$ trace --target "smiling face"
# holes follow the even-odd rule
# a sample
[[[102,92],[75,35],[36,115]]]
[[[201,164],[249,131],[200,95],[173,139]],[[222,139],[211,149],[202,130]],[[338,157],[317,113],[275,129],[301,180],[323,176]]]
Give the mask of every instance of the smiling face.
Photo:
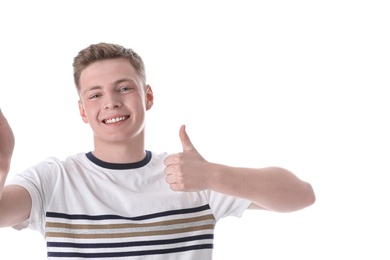
[[[80,88],[79,94],[80,96],[79,105],[80,115],[85,123],[89,123],[94,133],[94,139],[95,149],[107,145],[117,144],[124,145],[143,145],[144,137],[145,112],[151,108],[153,104],[153,94],[150,86],[144,86],[139,76],[128,60],[123,58],[118,58],[114,59],[108,59],[95,62],[86,67],[81,73],[79,82]]]

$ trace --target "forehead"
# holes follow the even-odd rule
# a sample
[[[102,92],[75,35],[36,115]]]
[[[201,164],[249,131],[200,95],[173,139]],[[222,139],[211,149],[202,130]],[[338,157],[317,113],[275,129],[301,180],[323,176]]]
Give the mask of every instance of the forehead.
[[[123,58],[119,58],[117,59],[109,59],[105,60],[97,61],[89,65],[81,72],[80,79],[80,90],[86,88],[93,86],[107,86],[113,84],[119,80],[126,78],[131,79],[140,86],[141,81],[139,76],[134,68],[128,60]]]

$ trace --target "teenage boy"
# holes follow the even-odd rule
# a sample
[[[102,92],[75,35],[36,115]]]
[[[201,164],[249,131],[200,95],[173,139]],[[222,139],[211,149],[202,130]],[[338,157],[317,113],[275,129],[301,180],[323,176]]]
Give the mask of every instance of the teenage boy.
[[[101,43],[91,45],[80,51],[74,60],[74,80],[79,96],[79,109],[82,120],[92,126],[94,146],[92,151],[75,154],[62,161],[56,158],[50,158],[16,175],[8,185],[4,186],[9,169],[14,145],[14,136],[6,119],[0,111],[0,227],[30,228],[38,231],[46,238],[48,259],[76,259],[80,258],[121,259],[212,259],[214,226],[224,216],[240,216],[247,208],[286,212],[299,210],[314,204],[315,196],[310,184],[301,180],[287,170],[279,167],[257,168],[232,167],[207,161],[199,154],[191,142],[183,125],[178,133],[184,150],[176,154],[157,154],[146,149],[144,144],[145,115],[153,107],[154,97],[151,86],[146,83],[144,63],[139,55],[132,50],[116,44]]]

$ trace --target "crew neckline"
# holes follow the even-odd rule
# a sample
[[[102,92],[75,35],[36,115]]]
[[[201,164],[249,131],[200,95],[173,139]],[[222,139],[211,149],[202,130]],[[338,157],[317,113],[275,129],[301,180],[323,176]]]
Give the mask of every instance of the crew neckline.
[[[152,153],[150,151],[146,150],[146,155],[144,159],[138,162],[130,163],[112,163],[103,161],[99,159],[93,155],[92,151],[86,153],[87,158],[93,163],[99,166],[107,169],[122,170],[126,170],[139,168],[144,166],[148,164],[150,161],[152,157]]]

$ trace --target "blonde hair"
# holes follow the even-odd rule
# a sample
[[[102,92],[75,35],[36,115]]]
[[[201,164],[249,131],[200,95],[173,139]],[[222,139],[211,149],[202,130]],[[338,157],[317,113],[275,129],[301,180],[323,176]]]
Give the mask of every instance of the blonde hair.
[[[97,61],[108,59],[123,58],[128,59],[131,64],[134,68],[140,77],[145,87],[146,81],[145,67],[142,59],[136,52],[129,48],[126,48],[121,45],[101,42],[97,44],[92,44],[86,48],[80,51],[74,59],[73,66],[73,70],[74,82],[79,93],[80,88],[79,82],[82,71],[89,65]]]

